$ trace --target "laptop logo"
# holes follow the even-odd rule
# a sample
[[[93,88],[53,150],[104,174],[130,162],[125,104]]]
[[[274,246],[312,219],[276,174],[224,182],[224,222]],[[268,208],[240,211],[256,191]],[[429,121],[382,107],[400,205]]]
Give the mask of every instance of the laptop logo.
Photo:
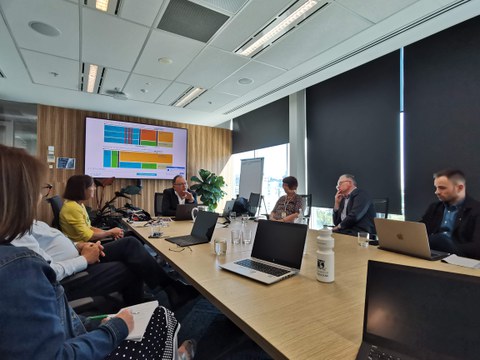
[[[400,233],[396,235],[397,239],[402,240],[404,240],[403,236],[404,235]]]

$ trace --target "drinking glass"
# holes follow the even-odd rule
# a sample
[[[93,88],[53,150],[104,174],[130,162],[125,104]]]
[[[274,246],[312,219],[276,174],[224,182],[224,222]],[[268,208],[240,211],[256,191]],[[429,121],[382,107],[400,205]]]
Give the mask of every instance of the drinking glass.
[[[231,223],[235,222],[236,218],[236,213],[237,212],[231,211],[229,217]]]
[[[244,229],[242,232],[242,243],[246,244],[250,244],[252,242],[252,238],[253,234],[252,235],[252,230],[248,229]]]
[[[369,246],[369,233],[367,232],[358,232],[357,238],[358,242],[358,245],[365,248]]]
[[[231,229],[231,238],[232,244],[240,244],[241,240],[241,231],[237,229],[233,229],[232,231]]]

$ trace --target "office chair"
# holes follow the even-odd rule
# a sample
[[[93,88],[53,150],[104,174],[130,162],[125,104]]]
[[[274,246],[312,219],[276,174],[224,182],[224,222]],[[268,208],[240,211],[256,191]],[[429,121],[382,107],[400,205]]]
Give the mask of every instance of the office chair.
[[[63,201],[60,196],[56,195],[54,196],[46,199],[46,201],[50,204],[52,209],[53,215],[52,227],[53,227],[61,231],[59,220],[59,217],[60,211],[63,205]]]
[[[302,199],[302,208],[303,216],[306,220],[307,218],[307,224],[309,224],[311,215],[312,201],[312,194],[299,194],[299,195]]]
[[[154,205],[154,216],[162,216],[162,209],[163,193],[157,192],[155,192]]]
[[[261,196],[259,193],[250,193],[249,200],[248,199],[249,207],[249,215],[252,216],[256,216],[258,211],[260,210],[260,206]]]
[[[387,198],[377,198],[372,200],[376,213],[376,217],[380,218],[384,218],[386,219],[388,218],[389,210],[389,199]]]

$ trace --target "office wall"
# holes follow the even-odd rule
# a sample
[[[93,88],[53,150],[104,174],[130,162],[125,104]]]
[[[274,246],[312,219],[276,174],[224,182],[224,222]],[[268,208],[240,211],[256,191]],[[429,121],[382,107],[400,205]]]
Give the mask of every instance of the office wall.
[[[48,146],[53,145],[55,149],[55,156],[70,157],[76,158],[76,170],[70,170],[53,168],[48,170],[48,181],[54,185],[54,194],[62,195],[67,179],[71,176],[77,174],[83,174],[84,168],[84,155],[85,117],[93,117],[158,125],[179,127],[188,129],[188,146],[187,155],[188,159],[187,172],[188,178],[196,174],[201,167],[220,174],[224,171],[229,171],[225,167],[231,155],[232,141],[231,130],[215,128],[142,118],[63,108],[51,106],[38,105],[38,134],[37,153],[40,158],[46,162]],[[142,180],[142,195],[132,196],[132,204],[142,208],[153,214],[153,207],[154,193],[163,191],[167,187],[171,187],[171,180]],[[104,196],[104,202],[109,200],[113,197],[113,193],[128,185],[136,185],[136,180],[116,179],[112,186],[107,187]],[[38,219],[50,222],[52,217],[50,208],[47,203],[41,202]],[[125,199],[118,199],[115,205],[120,206],[125,203]],[[93,202],[86,205],[93,206]]]

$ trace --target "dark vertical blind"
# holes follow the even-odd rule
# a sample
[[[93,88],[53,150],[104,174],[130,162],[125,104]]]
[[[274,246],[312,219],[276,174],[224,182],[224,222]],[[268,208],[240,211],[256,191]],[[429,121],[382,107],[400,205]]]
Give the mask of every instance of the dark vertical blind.
[[[418,220],[426,209],[429,203],[435,200],[432,174],[444,168],[452,167],[459,168],[465,172],[467,177],[467,192],[480,200],[480,162],[478,156],[480,136],[480,16],[472,19],[424,39],[405,48],[404,56],[405,62],[405,189],[406,219]]]
[[[284,144],[289,142],[289,98],[285,97],[241,116],[233,120],[233,126],[232,153],[238,153],[273,146]]]
[[[391,213],[401,213],[399,137],[399,68],[400,60],[399,50],[316,85],[307,89],[307,167],[309,192],[313,194],[313,206],[332,207],[334,202],[335,187],[338,177],[344,173],[354,174],[358,182],[358,186],[368,191],[373,198],[389,197]]]

